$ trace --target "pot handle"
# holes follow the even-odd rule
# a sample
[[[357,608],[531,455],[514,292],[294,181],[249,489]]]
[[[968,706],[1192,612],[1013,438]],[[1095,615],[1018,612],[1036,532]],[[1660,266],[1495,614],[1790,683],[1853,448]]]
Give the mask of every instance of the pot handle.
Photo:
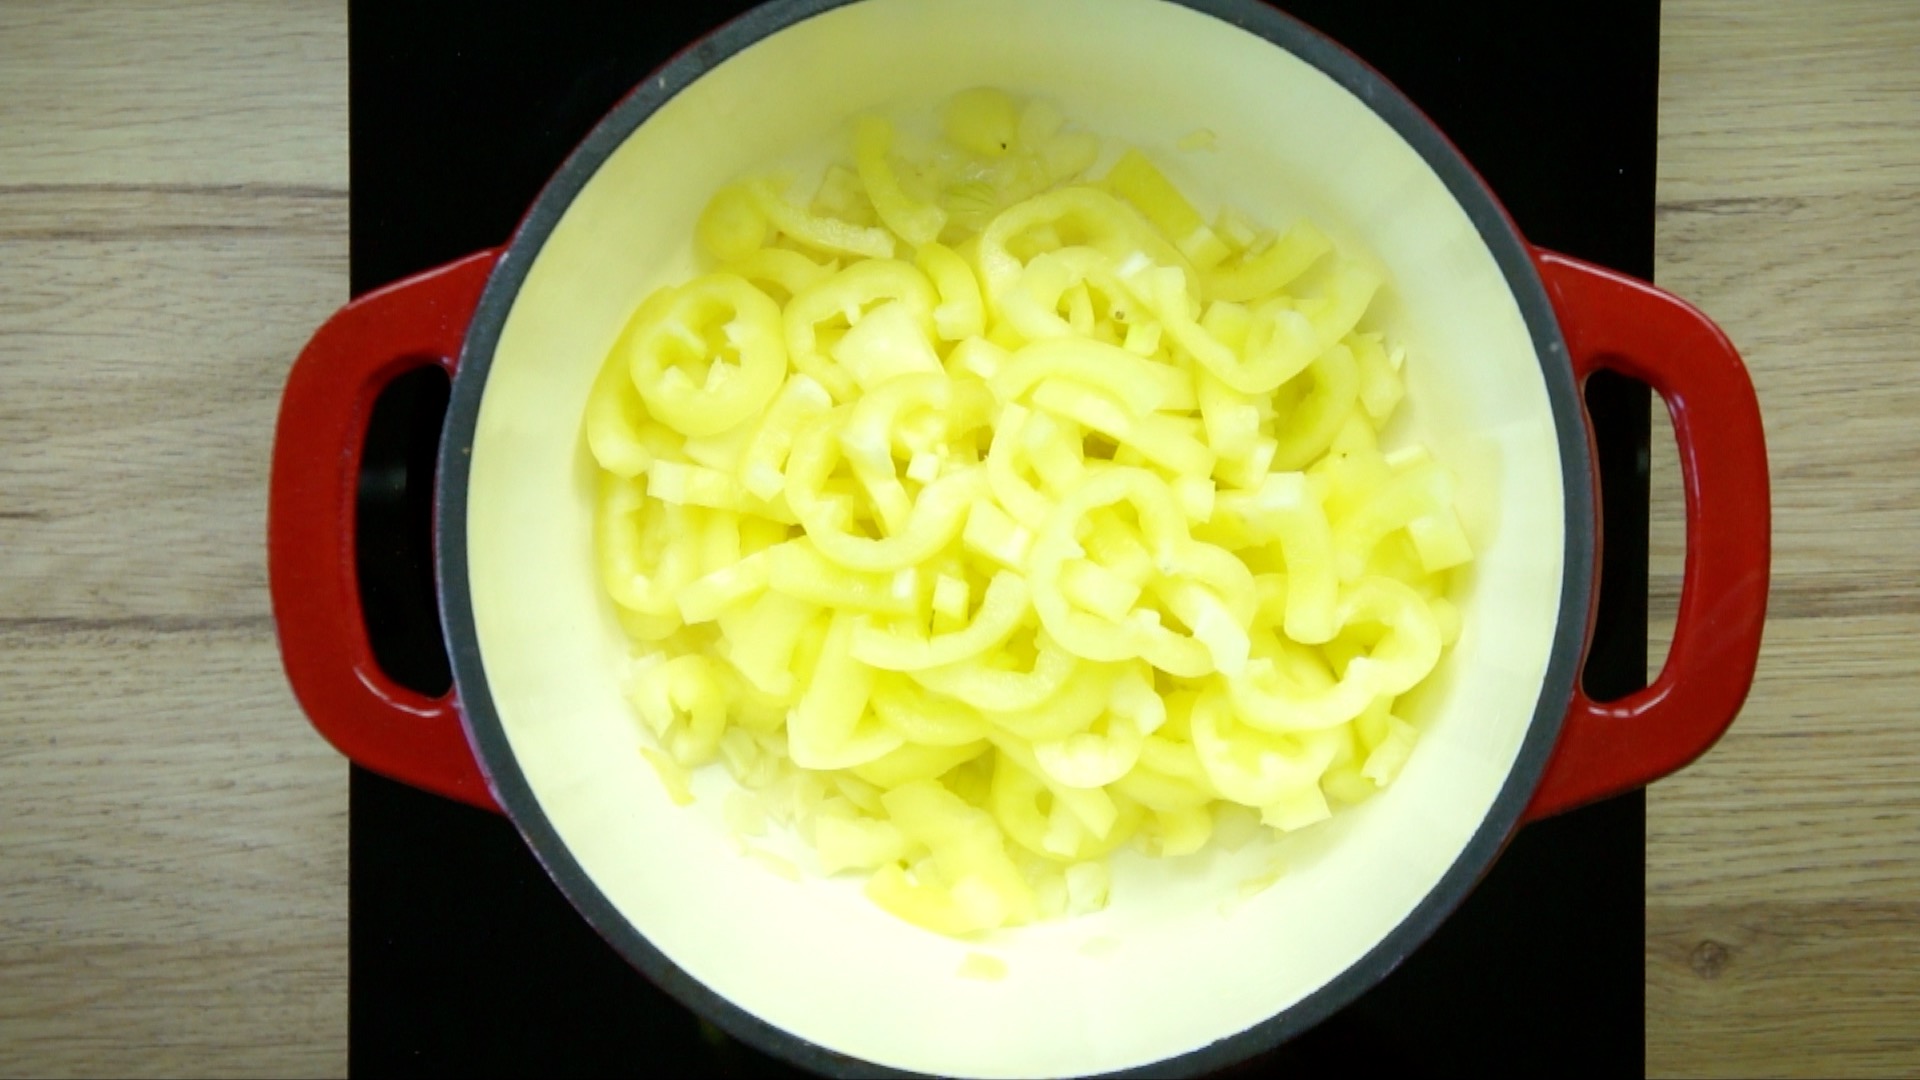
[[[344,306],[319,329],[292,366],[277,422],[268,506],[268,563],[270,591],[282,659],[292,689],[316,730],[353,762],[405,783],[496,811],[498,806],[465,736],[454,694],[429,697],[394,683],[375,662],[362,617],[355,557],[356,493],[366,434],[375,399],[396,377],[431,364],[453,373],[470,320],[499,252],[489,249],[381,288]]]
[[[1752,382],[1731,341],[1704,314],[1678,298],[1643,282],[1551,251],[1535,249],[1534,257],[1563,328],[1577,381],[1603,368],[1647,383],[1664,399],[1670,412],[1684,480],[1687,532],[1683,585],[1671,651],[1659,675],[1648,687],[1614,702],[1594,702],[1578,685],[1552,758],[1524,816],[1531,821],[1644,785],[1688,765],[1716,742],[1734,719],[1752,683],[1761,641],[1768,587],[1770,550],[1769,483],[1762,422]]]

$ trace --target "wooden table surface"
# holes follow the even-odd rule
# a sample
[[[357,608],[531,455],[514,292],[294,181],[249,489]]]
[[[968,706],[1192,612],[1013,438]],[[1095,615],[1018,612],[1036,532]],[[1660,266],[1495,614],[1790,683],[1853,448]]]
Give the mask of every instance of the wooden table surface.
[[[347,295],[346,17],[342,3],[223,0],[146,4],[0,0],[0,1074],[343,1074],[346,1062],[346,764],[308,729],[281,677],[264,583],[264,495],[275,408],[289,362],[309,334]],[[1771,617],[1758,679],[1742,719],[1708,757],[1650,793],[1647,856],[1647,1060],[1650,1074],[1920,1075],[1920,740],[1920,425],[1920,4],[1895,0],[1795,5],[1762,0],[1664,0],[1657,279],[1713,314],[1745,352],[1767,416],[1776,527]],[[1656,445],[1654,608],[1673,610],[1682,534],[1672,449]]]

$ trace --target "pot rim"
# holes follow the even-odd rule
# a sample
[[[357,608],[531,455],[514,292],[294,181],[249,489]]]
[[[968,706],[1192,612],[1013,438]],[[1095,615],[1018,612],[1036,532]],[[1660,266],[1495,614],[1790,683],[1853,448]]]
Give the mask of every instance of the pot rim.
[[[1512,767],[1486,816],[1429,893],[1358,961],[1299,1001],[1258,1024],[1181,1055],[1107,1076],[1203,1075],[1258,1055],[1314,1027],[1387,976],[1452,914],[1516,830],[1554,748],[1584,660],[1597,563],[1597,523],[1591,450],[1584,410],[1560,325],[1525,239],[1490,188],[1435,124],[1373,67],[1305,23],[1256,0],[1170,0],[1244,30],[1308,63],[1361,100],[1426,161],[1472,222],[1512,292],[1537,353],[1555,427],[1564,496],[1564,575],[1552,648],[1533,716]],[[503,326],[537,255],[584,186],[613,152],[675,95],[734,55],[807,19],[863,0],[774,0],[745,13],[681,50],[615,106],[565,159],[523,217],[492,272],[468,330],[452,386],[436,474],[435,533],[437,590],[463,727],[499,803],[563,893],[595,930],[636,968],[689,1009],[762,1052],[824,1075],[920,1076],[838,1053],[760,1019],[710,989],[662,954],[594,883],[545,813],[516,759],[490,690],[480,649],[468,573],[466,502],[481,399]]]

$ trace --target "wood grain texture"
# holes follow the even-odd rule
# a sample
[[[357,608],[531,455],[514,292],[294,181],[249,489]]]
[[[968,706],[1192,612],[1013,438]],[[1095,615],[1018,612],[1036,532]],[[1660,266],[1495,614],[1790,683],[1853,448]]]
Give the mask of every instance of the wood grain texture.
[[[166,4],[0,2],[0,1074],[342,1074],[346,1065],[345,766],[306,726],[281,679],[264,588],[264,484],[277,396],[293,354],[346,293],[346,11],[338,1],[211,0]],[[1920,6],[1895,0],[1788,6],[1763,0],[1664,0],[1657,279],[1709,311],[1744,349],[1766,410],[1775,504],[1775,588],[1760,676],[1743,717],[1712,754],[1649,796],[1646,1054],[1652,1075],[1913,1075],[1920,1072],[1920,663],[1920,483],[1920,383],[1908,371],[1920,313]],[[1683,531],[1672,451],[1655,449],[1654,636],[1670,635]]]
[[[303,722],[281,674],[264,587],[265,486],[275,413],[288,365],[311,330],[346,297],[345,5],[237,2],[196,4],[0,3],[0,846],[0,1075],[342,1075],[346,1062],[346,766]]]
[[[1712,313],[1744,351],[1766,413],[1775,524],[1770,618],[1757,681],[1741,718],[1708,757],[1650,789],[1648,817],[1647,1059],[1650,1076],[1912,1076],[1920,1073],[1920,711],[1920,483],[1920,384],[1911,370],[1920,306],[1920,6],[1903,3],[1772,4],[1761,0],[1664,0],[1657,280]],[[1655,637],[1669,638],[1684,531],[1673,454],[1663,450],[1654,480]]]

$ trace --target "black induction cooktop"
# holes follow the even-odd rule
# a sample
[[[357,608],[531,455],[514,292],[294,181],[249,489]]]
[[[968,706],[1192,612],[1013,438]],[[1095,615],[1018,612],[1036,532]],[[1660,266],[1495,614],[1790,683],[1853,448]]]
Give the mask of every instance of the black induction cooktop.
[[[661,1068],[692,1075],[778,1076],[792,1071],[706,1026],[637,974],[574,913],[506,820],[355,770],[351,779],[350,1070],[357,1075],[630,1075]],[[737,0],[667,4],[353,0],[350,6],[351,268],[354,294],[505,239],[550,173],[610,106],[684,44],[751,5]],[[1644,800],[1636,793],[1525,828],[1461,908],[1393,974],[1334,1018],[1233,1074],[1329,1073],[1369,1064],[1426,1075],[1505,1070],[1624,1076],[1644,1073]],[[1451,135],[1534,242],[1645,277],[1652,273],[1658,0],[1409,4],[1355,0],[1304,0],[1280,5],[1374,64]],[[447,687],[429,568],[431,469],[446,380],[431,371],[406,379],[380,401],[361,485],[361,585],[380,662],[398,679],[431,692]],[[1648,395],[1644,388],[1602,375],[1588,389],[1604,481],[1605,581],[1585,685],[1598,698],[1644,685]]]

